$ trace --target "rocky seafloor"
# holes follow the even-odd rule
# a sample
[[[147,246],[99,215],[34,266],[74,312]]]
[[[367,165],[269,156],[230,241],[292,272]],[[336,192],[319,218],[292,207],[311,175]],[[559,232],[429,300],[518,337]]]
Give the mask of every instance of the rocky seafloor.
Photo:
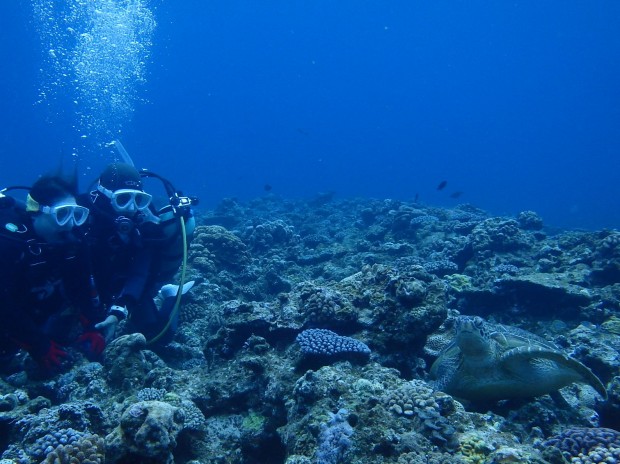
[[[106,348],[101,362],[90,362],[73,351],[74,362],[53,378],[39,379],[26,356],[25,370],[3,375],[0,384],[0,463],[322,463],[620,463],[620,393],[620,231],[551,231],[534,212],[522,212],[516,217],[492,217],[468,204],[449,209],[391,200],[337,199],[327,194],[305,201],[286,201],[270,195],[244,204],[229,198],[201,218],[189,254],[188,278],[197,281],[181,308],[179,328],[173,342],[162,346],[149,345],[141,334],[123,334]],[[603,400],[589,385],[574,383],[551,395],[482,405],[462,401],[432,388],[428,371],[437,353],[434,341],[448,336],[442,329],[457,314],[474,315],[541,335],[590,368],[605,384],[609,399]]]

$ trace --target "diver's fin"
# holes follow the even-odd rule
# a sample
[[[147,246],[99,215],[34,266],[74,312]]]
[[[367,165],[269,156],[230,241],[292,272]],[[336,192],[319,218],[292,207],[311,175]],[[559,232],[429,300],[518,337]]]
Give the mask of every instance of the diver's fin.
[[[177,296],[179,288],[179,285],[171,284],[167,284],[162,286],[159,292],[160,296],[165,299],[171,297]],[[189,281],[184,284],[182,290],[182,295],[184,295],[192,288],[196,281]]]

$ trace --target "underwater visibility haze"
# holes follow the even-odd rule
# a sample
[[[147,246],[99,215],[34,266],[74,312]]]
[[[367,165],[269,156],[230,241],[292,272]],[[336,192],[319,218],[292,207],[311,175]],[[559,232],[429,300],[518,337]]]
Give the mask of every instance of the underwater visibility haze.
[[[579,228],[618,227],[620,128],[620,7],[617,2],[461,2],[353,2],[151,1],[31,1],[2,2],[1,11],[0,52],[5,66],[0,81],[4,109],[0,133],[4,166],[2,184],[15,182],[16,166],[24,183],[46,165],[53,165],[61,151],[71,153],[75,148],[85,168],[110,155],[99,147],[97,120],[106,112],[107,141],[119,138],[140,164],[164,172],[212,206],[224,197],[251,198],[261,195],[267,183],[275,194],[296,199],[331,190],[341,197],[396,198],[448,206],[465,201],[500,215],[535,209],[549,225]],[[125,28],[126,37],[111,39],[104,23],[92,28],[89,41],[75,39],[77,26],[90,27],[106,16]],[[69,61],[49,56],[63,48],[79,57],[86,68],[71,68]],[[87,106],[103,92],[118,92],[117,86],[125,87],[113,103]],[[57,25],[33,11],[52,4]],[[66,82],[47,88],[54,73],[65,74]],[[23,170],[22,155],[36,162],[34,171]],[[42,90],[58,94],[36,104]],[[104,40],[117,41],[112,59]],[[434,186],[447,179],[449,188],[439,193]],[[86,4],[100,11],[87,18]],[[124,8],[124,16],[111,11]],[[88,135],[90,144],[78,139]]]

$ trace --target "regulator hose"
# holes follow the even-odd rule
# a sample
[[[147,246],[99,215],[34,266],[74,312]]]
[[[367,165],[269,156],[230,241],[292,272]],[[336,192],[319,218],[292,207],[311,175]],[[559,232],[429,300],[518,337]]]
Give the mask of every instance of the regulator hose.
[[[185,283],[188,252],[188,251],[185,220],[182,215],[179,217],[182,236],[183,256],[181,270],[181,274],[179,282],[179,286],[176,297],[175,304],[166,324],[162,330],[153,338],[146,343],[151,344],[155,343],[162,338],[170,327],[180,308],[181,299],[183,295],[183,287]]]

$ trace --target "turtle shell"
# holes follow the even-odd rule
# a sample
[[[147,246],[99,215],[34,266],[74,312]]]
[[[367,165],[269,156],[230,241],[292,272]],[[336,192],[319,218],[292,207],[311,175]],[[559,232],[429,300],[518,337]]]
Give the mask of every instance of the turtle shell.
[[[516,327],[512,327],[501,324],[494,324],[485,322],[488,332],[489,342],[494,342],[498,344],[498,349],[503,350],[507,350],[521,346],[537,347],[542,349],[555,350],[559,350],[559,346],[539,336],[525,330]]]

